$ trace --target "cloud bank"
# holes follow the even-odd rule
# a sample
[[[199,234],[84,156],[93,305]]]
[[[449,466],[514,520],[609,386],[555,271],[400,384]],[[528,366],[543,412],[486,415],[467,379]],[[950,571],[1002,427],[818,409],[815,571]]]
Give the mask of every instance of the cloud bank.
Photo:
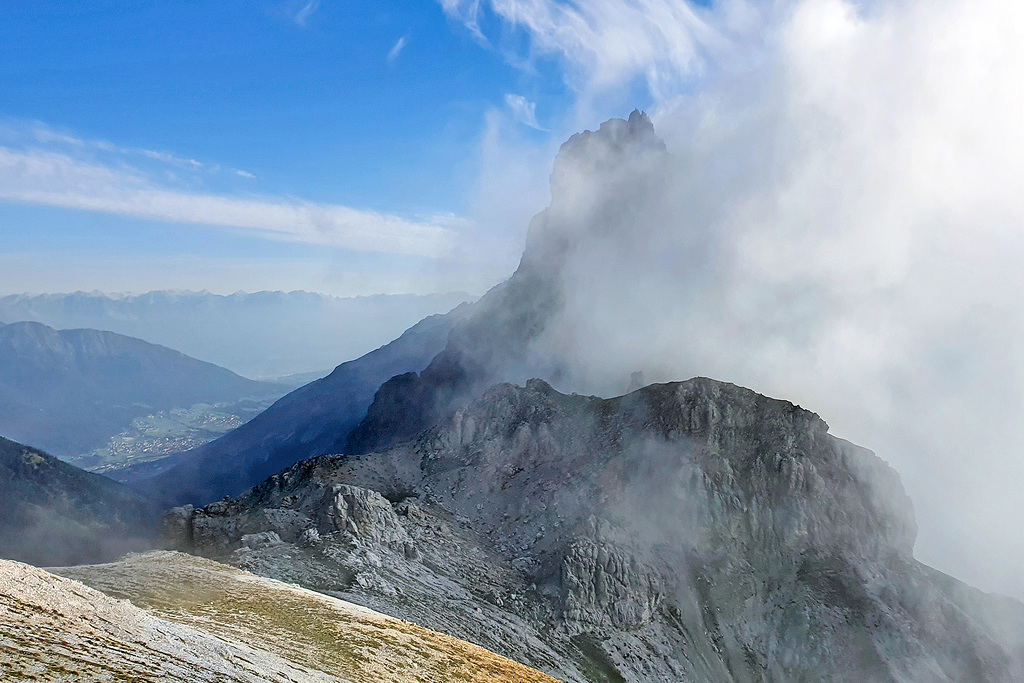
[[[455,217],[441,216],[422,221],[342,206],[280,197],[223,195],[180,188],[154,181],[151,175],[125,161],[136,155],[177,169],[196,170],[207,168],[201,162],[158,152],[121,148],[103,141],[85,141],[36,126],[30,137],[37,142],[58,144],[58,150],[28,144],[16,147],[0,146],[0,199],[48,206],[108,213],[152,220],[230,228],[265,239],[337,247],[352,250],[441,258],[451,256],[457,244],[455,227],[461,223]],[[102,162],[87,153],[96,150],[112,154],[116,159]],[[246,171],[232,170],[233,174],[246,179],[255,177]]]
[[[1024,596],[1019,570],[1024,564],[1024,422],[1024,191],[1024,44],[1015,33],[1024,22],[1024,5],[1010,0],[721,2],[705,9],[674,3],[503,1],[474,3],[441,0],[446,11],[479,31],[485,11],[526,32],[536,51],[558,52],[568,64],[568,79],[627,89],[639,77],[648,81],[654,120],[672,154],[651,158],[609,184],[603,201],[619,211],[595,213],[584,228],[598,238],[578,241],[565,270],[567,311],[543,340],[549,351],[573,360],[573,388],[607,394],[623,391],[633,370],[644,370],[649,381],[708,375],[798,402],[823,414],[836,433],[875,450],[900,471],[917,508],[921,528],[918,557],[982,587]],[[563,181],[585,196],[590,170]]]

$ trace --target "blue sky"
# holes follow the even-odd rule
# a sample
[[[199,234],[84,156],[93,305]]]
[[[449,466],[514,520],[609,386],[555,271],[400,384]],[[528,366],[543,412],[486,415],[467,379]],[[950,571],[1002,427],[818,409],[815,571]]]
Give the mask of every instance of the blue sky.
[[[580,123],[576,105],[583,85],[562,53],[534,45],[532,29],[489,12],[469,16],[463,3],[402,0],[383,3],[228,0],[215,2],[34,2],[6,6],[0,17],[0,147],[7,152],[8,188],[0,204],[0,292],[90,289],[141,291],[163,287],[223,290],[303,287],[345,293],[463,288],[479,291],[503,276],[514,264],[529,215],[543,207],[546,167],[559,142]],[[395,246],[389,237],[350,241],[288,236],[267,239],[265,225],[256,230],[198,207],[183,219],[178,209],[137,209],[173,201],[150,196],[155,193],[246,201],[339,207],[394,217],[425,229],[417,244]],[[520,177],[500,221],[487,214],[481,184],[489,143],[532,157],[519,165]],[[630,87],[603,102],[604,111],[590,115],[591,125],[645,103],[644,88]],[[454,243],[488,254],[488,262],[472,268],[437,256]],[[28,175],[23,166],[42,156],[47,164]],[[237,213],[261,209],[235,206],[220,209]],[[66,196],[61,183],[88,197]],[[194,267],[185,278],[182,262]]]

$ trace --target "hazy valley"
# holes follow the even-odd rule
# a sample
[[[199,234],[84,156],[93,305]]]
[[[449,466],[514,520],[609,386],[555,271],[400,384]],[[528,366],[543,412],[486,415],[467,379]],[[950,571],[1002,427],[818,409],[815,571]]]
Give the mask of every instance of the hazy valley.
[[[199,404],[218,404],[227,419],[247,416],[287,392],[286,386],[247,379],[220,367],[187,356],[171,349],[106,331],[85,329],[57,330],[36,322],[18,322],[0,326],[0,434],[21,442],[33,444],[64,459],[77,459],[109,446],[111,439],[133,426],[133,421],[177,409],[188,409]],[[148,452],[124,452],[124,462],[135,456],[167,455],[169,449],[158,447]]]
[[[273,291],[220,295],[203,292],[155,291],[137,295],[88,292],[37,295],[15,294],[0,297],[0,321],[35,321],[58,329],[87,328],[110,331],[171,348],[250,378],[289,382],[289,375],[325,375],[342,360],[358,357],[386,343],[423,318],[436,313],[444,313],[472,297],[463,293],[424,295],[385,295],[343,298],[302,291],[285,292]]]

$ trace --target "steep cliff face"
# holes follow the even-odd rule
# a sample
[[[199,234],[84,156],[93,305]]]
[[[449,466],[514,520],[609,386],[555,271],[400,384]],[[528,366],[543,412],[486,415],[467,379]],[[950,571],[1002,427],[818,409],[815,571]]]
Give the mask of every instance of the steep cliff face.
[[[829,435],[826,424],[810,411],[731,385],[699,378],[685,382],[652,386],[612,400],[561,394],[542,381],[496,386],[411,442],[364,456],[324,456],[294,465],[239,498],[198,509],[181,508],[168,518],[168,531],[182,547],[227,558],[258,572],[303,583],[470,640],[568,681],[1012,681],[1024,676],[1024,605],[981,594],[913,560],[913,512],[895,473],[871,453]]]

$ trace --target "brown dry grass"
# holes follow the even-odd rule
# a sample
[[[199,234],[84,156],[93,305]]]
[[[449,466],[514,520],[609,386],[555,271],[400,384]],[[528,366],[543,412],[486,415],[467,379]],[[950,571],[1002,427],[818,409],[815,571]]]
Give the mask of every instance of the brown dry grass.
[[[111,595],[127,598],[161,617],[269,651],[292,663],[349,680],[370,683],[434,683],[465,682],[554,683],[555,679],[469,643],[320,594],[192,556],[163,552],[132,556],[118,563],[57,570]]]

